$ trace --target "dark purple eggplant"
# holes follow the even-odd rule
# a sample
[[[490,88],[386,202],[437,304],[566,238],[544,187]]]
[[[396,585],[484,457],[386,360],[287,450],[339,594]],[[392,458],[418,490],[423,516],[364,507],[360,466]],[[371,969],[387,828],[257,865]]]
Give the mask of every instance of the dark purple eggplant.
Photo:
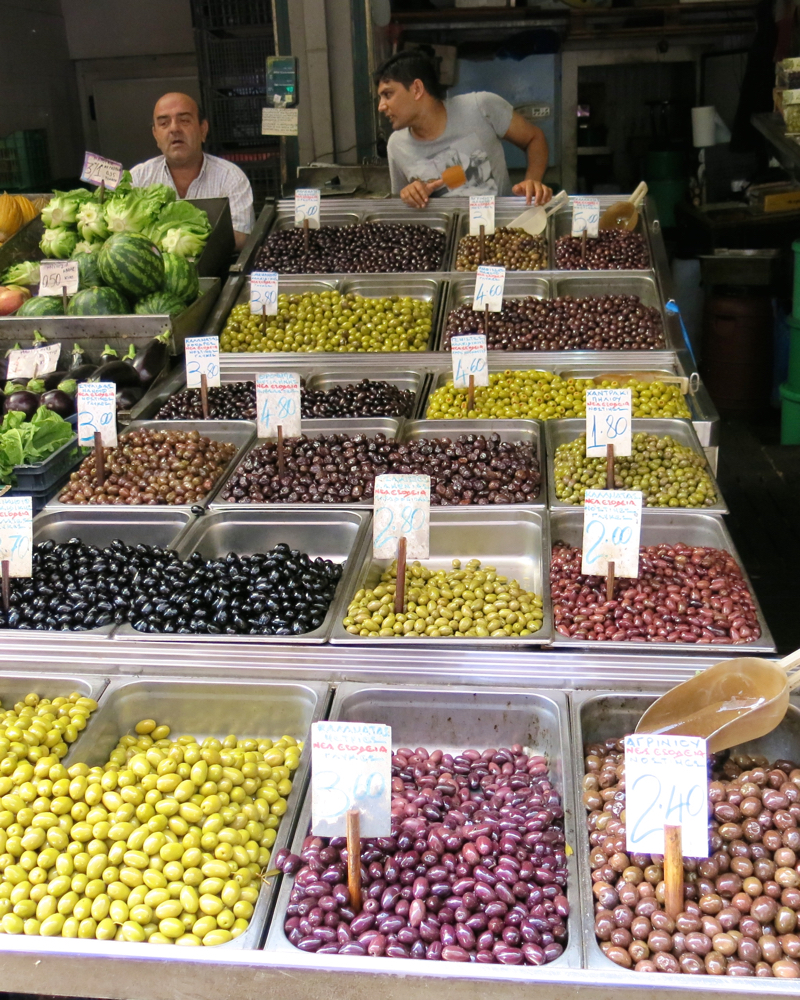
[[[28,391],[39,396],[45,391],[45,387],[44,380],[40,378],[33,378],[28,381],[24,388]]]
[[[44,385],[44,391],[52,390],[57,388],[60,382],[68,377],[68,371],[64,370],[57,370],[43,377]]]
[[[4,405],[4,412],[9,412],[13,410],[24,412],[26,421],[30,421],[40,406],[40,400],[39,396],[25,390],[18,390],[5,397]]]
[[[75,413],[75,401],[66,393],[57,389],[53,389],[42,394],[40,398],[41,405],[53,411],[66,420]]]
[[[97,382],[114,382],[118,388],[133,387],[142,387],[141,379],[133,366],[123,361],[117,360],[101,365],[94,373],[90,381]]]
[[[26,388],[28,380],[27,378],[16,378],[7,382],[4,388],[5,395],[9,395],[13,392]]]
[[[73,346],[70,362],[70,366],[69,371],[71,372],[87,363],[87,358],[85,352],[77,342]]]
[[[168,331],[155,337],[142,349],[133,362],[133,366],[140,376],[141,384],[146,388],[157,378],[169,362],[171,333]]]
[[[68,374],[69,379],[73,380],[77,383],[88,381],[95,373],[98,370],[98,366],[90,363],[88,363],[71,370]]]
[[[100,360],[101,364],[104,364],[110,361],[118,360],[118,352],[110,346],[106,344],[101,355]]]
[[[127,387],[118,389],[116,396],[116,406],[118,411],[123,410],[130,410],[141,399],[144,394],[144,390],[141,386],[137,387]]]
[[[130,344],[127,353],[120,359],[132,365],[135,360],[137,356],[137,350],[134,344]]]

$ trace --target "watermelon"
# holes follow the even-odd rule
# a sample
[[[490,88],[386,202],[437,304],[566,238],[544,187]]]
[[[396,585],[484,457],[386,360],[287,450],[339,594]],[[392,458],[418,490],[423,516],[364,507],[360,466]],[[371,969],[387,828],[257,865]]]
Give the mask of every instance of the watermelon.
[[[50,316],[64,315],[63,302],[62,296],[37,296],[27,299],[17,311],[15,315],[18,317],[27,317]]]
[[[114,288],[94,286],[77,292],[70,300],[67,314],[73,316],[121,315],[129,312],[129,306],[125,299]]]
[[[164,263],[162,253],[151,241],[141,234],[125,231],[111,236],[104,244],[98,255],[99,270],[103,280],[106,284],[133,298],[139,298],[162,287],[164,279]]]
[[[165,272],[164,277],[163,291],[174,296],[187,304],[195,300],[199,293],[199,278],[195,264],[187,258],[165,252],[163,254]]]
[[[104,283],[100,274],[98,263],[98,252],[91,253],[81,253],[74,255],[72,259],[78,261],[79,273],[79,289],[86,289],[95,286],[99,286]]]
[[[135,313],[142,315],[152,315],[167,314],[171,316],[176,315],[184,311],[186,307],[185,302],[170,293],[164,292],[155,292],[138,300],[135,305]]]

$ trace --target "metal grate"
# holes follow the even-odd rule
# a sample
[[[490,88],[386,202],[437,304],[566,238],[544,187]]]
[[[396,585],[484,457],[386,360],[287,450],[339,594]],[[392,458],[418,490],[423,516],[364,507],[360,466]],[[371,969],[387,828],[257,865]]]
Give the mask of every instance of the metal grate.
[[[263,142],[261,131],[261,112],[266,99],[262,96],[235,96],[231,97],[219,96],[213,97],[208,108],[209,120],[209,140],[214,144],[231,143],[243,145],[250,145]]]
[[[202,78],[209,88],[230,96],[260,96],[266,93],[266,58],[274,54],[274,41],[272,35],[253,38],[219,39],[205,33],[198,33],[203,36],[200,45],[201,53],[200,66]]]
[[[195,27],[208,30],[219,30],[229,28],[272,24],[272,7],[271,0],[193,0],[192,5],[193,22]]]
[[[280,142],[274,142],[267,147],[258,150],[246,151],[224,152],[217,154],[236,164],[247,175],[253,189],[255,210],[258,215],[266,199],[280,197],[281,193],[281,165]]]

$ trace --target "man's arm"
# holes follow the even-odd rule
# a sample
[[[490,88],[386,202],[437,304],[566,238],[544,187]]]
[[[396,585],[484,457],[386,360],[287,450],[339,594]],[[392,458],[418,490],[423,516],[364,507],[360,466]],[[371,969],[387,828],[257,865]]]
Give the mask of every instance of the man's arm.
[[[514,112],[508,129],[503,138],[517,146],[525,152],[527,157],[526,179],[512,188],[513,194],[525,195],[527,204],[545,205],[552,196],[552,190],[541,182],[548,164],[548,148],[546,139],[542,130],[528,121],[518,113]]]

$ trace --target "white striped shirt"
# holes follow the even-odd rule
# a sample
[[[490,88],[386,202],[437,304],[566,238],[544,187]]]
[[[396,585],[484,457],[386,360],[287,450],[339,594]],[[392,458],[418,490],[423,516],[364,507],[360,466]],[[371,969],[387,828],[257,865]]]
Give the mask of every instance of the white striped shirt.
[[[199,174],[189,186],[186,197],[192,199],[227,197],[230,205],[233,230],[242,233],[251,233],[255,223],[252,188],[246,174],[232,162],[204,153],[203,165]],[[163,183],[177,190],[164,156],[160,155],[135,166],[131,169],[133,187],[145,187],[155,183]]]

